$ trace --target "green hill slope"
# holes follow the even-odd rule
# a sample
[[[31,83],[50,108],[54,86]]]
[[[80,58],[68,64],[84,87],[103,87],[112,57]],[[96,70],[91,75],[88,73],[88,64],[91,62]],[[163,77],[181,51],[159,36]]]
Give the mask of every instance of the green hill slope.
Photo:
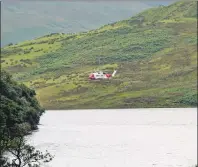
[[[17,2],[10,0],[2,0],[2,16],[1,39],[1,46],[4,46],[10,43],[16,43],[36,38],[36,37],[43,36],[52,32],[59,32],[70,33],[86,31],[97,28],[99,26],[126,18],[136,14],[155,5],[160,4],[160,2],[154,2],[156,3],[150,5],[145,2],[131,1],[133,2],[128,1],[122,2],[114,1],[104,3],[102,2],[90,2],[70,1],[72,2],[64,1],[37,1],[36,3],[33,1],[25,1]],[[168,4],[172,1],[166,3],[161,2],[163,4]]]
[[[107,25],[86,33],[72,34],[53,34],[33,40],[6,47],[2,49],[2,67],[12,73],[16,79],[35,89],[37,93],[37,97],[45,108],[50,109],[100,108],[117,108],[140,107],[193,107],[197,106],[197,34],[196,2],[178,2],[166,7],[162,7],[150,9],[126,20]],[[112,73],[113,69],[119,69],[116,77],[108,81],[102,81],[96,82],[87,80],[89,73],[98,68]],[[104,58],[102,64],[98,65],[97,58],[100,57]]]

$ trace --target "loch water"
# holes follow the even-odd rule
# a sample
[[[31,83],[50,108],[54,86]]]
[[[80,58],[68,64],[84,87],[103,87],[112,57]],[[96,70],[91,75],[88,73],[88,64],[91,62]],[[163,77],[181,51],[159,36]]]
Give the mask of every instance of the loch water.
[[[29,140],[29,142],[41,150],[47,150],[56,157],[45,167],[191,167],[197,163],[197,109],[190,109],[138,109],[94,110],[83,110],[47,111],[41,118],[41,119],[38,131],[33,133]]]

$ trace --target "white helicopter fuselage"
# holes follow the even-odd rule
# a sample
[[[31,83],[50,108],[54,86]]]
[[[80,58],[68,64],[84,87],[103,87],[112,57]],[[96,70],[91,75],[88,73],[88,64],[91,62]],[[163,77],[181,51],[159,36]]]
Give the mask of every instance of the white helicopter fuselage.
[[[108,74],[101,71],[100,72],[96,72],[92,73],[89,75],[89,79],[93,79],[91,80],[98,79],[108,79],[114,76],[116,72],[116,70],[112,73],[114,74]]]

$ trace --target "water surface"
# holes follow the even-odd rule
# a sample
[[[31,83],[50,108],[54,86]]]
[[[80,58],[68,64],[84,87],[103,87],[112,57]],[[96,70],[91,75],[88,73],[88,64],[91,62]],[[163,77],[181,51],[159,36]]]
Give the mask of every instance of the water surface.
[[[126,110],[85,110],[63,111],[48,111],[42,116],[39,131],[34,133],[31,138],[31,142],[39,149],[47,149],[56,156],[51,163],[46,166],[52,167],[191,167],[197,163],[197,109],[130,109]]]

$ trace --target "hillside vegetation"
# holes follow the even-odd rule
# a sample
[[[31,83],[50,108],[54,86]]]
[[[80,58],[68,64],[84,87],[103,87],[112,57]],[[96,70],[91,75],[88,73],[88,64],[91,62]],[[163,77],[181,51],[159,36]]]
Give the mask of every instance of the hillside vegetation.
[[[195,0],[189,2],[178,2],[166,7],[164,6],[147,10],[131,18],[118,22],[113,23],[85,33],[69,34],[52,34],[33,40],[2,48],[2,67],[12,73],[15,79],[35,89],[39,100],[44,107],[48,109],[108,108],[149,107],[197,107],[197,8]],[[88,81],[88,75],[95,69],[102,69],[108,72],[113,72],[114,68],[118,70],[117,75],[112,80],[94,81]],[[97,60],[101,56],[101,64],[99,65]]]
[[[1,46],[4,46],[10,43],[16,43],[21,42],[28,39],[28,40],[48,34],[51,32],[71,33],[78,32],[82,32],[94,29],[105,24],[116,21],[124,19],[131,16],[160,3],[156,2],[153,4],[149,5],[149,2],[129,1],[120,2],[118,1],[108,1],[104,3],[99,1],[95,2],[86,1],[80,2],[82,1],[37,1],[36,3],[33,1],[23,1],[19,3],[12,1],[6,0],[2,0],[2,19],[1,36],[2,40],[1,42]],[[171,2],[163,2],[166,4]]]

